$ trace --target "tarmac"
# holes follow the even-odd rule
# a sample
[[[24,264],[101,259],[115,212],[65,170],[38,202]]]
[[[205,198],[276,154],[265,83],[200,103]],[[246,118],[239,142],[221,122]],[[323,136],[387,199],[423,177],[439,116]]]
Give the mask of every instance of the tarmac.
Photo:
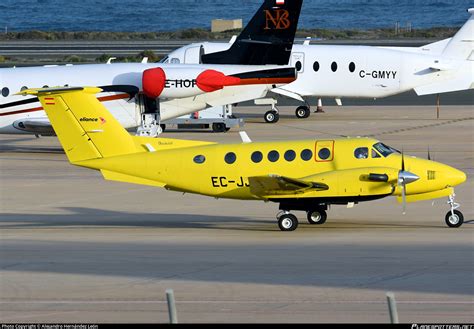
[[[307,224],[304,213],[296,212],[301,224],[295,232],[280,232],[276,223],[277,204],[214,199],[202,196],[176,193],[156,188],[105,181],[98,172],[69,165],[56,138],[0,135],[0,323],[20,322],[25,323],[110,323],[125,322],[168,323],[165,289],[174,289],[179,322],[216,322],[237,323],[260,322],[389,322],[386,292],[395,293],[400,321],[408,323],[474,323],[474,115],[473,106],[442,106],[440,119],[436,119],[436,106],[417,106],[325,107],[326,113],[313,114],[307,119],[295,119],[293,107],[281,107],[281,121],[274,125],[263,123],[264,108],[237,107],[234,112],[246,119],[245,130],[254,141],[330,138],[336,136],[372,136],[411,155],[426,157],[429,149],[433,159],[466,171],[468,181],[456,189],[456,201],[460,203],[466,221],[460,229],[449,229],[443,221],[448,208],[445,199],[408,204],[406,215],[402,215],[402,208],[393,197],[360,204],[351,209],[336,205],[330,209],[327,223],[321,226]],[[219,141],[224,143],[241,142],[236,129],[224,134],[203,131],[165,132],[164,137]]]

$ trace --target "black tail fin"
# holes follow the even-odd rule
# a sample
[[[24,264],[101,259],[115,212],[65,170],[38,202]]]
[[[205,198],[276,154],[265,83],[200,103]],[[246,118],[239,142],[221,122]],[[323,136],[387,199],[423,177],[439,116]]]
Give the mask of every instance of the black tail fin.
[[[287,65],[289,61],[302,5],[303,0],[266,0],[244,29],[230,48],[226,51],[208,54],[201,57],[202,63],[207,64],[229,64],[252,65],[264,65],[268,64],[283,65]]]

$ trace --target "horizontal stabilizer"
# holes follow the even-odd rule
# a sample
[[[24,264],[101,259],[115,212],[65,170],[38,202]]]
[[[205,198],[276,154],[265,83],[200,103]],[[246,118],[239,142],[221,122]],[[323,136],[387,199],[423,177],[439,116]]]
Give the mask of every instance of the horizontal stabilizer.
[[[159,182],[142,178],[136,176],[132,176],[124,174],[106,170],[101,170],[102,176],[103,174],[104,179],[114,181],[116,181],[141,185],[145,185],[157,187],[164,187],[166,184]]]
[[[449,92],[461,91],[471,89],[474,87],[473,75],[468,72],[462,75],[458,75],[458,78],[436,82],[436,83],[425,85],[414,88],[415,91],[418,96],[436,94],[444,93]]]

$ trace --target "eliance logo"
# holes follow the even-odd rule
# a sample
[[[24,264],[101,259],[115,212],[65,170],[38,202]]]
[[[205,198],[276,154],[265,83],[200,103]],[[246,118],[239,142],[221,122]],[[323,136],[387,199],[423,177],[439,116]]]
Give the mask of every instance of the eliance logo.
[[[80,117],[80,122],[97,122],[98,120],[98,118],[94,118],[82,117],[81,119]]]

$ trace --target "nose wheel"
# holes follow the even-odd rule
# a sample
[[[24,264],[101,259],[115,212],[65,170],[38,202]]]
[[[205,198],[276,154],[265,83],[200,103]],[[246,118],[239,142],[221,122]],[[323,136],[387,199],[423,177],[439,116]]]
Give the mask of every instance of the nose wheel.
[[[279,121],[279,113],[277,109],[276,110],[276,106],[275,108],[271,110],[266,112],[264,116],[264,118],[267,123],[275,123]]]
[[[456,203],[454,199],[455,198],[455,194],[451,194],[453,195],[450,195],[447,203],[450,205],[451,209],[452,210],[448,211],[445,217],[445,221],[448,227],[455,228],[459,227],[463,224],[464,220],[464,217],[461,211],[457,210],[460,206],[460,204]]]

